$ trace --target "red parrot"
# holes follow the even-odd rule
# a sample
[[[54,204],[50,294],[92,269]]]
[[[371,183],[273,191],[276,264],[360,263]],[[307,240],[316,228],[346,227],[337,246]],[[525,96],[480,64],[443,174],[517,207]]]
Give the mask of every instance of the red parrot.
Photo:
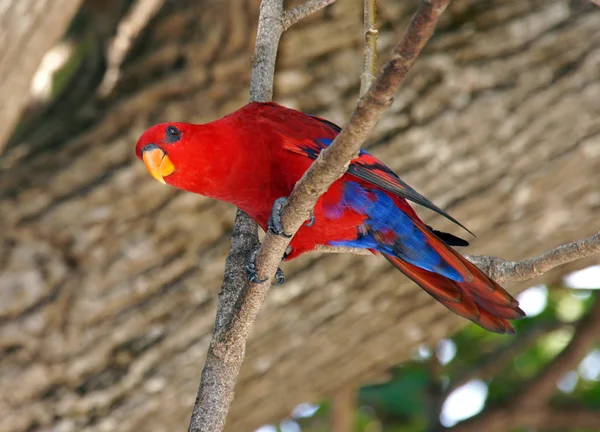
[[[513,333],[514,329],[508,320],[526,316],[514,298],[500,286],[449,246],[466,246],[467,242],[452,235],[434,230],[421,220],[406,200],[411,200],[444,216],[464,228],[460,223],[405,183],[390,168],[362,149],[357,157],[352,160],[347,173],[337,180],[317,202],[311,220],[303,225],[293,238],[283,259],[290,260],[321,245],[363,248],[382,255],[397,268],[450,310],[493,332]],[[272,103],[251,103],[216,121],[200,125],[175,122],[156,125],[145,131],[137,142],[135,152],[155,179],[181,189],[231,203],[243,210],[263,229],[284,235],[278,212],[295,185],[321,151],[329,145],[340,131],[339,127],[329,121]],[[256,281],[255,271],[251,262],[248,267],[250,281]]]

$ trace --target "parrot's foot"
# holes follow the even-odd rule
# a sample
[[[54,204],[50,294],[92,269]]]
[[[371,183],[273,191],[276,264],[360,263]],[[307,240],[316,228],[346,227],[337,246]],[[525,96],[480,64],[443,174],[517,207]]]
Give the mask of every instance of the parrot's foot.
[[[260,246],[259,244],[247,257],[245,266],[247,278],[249,282],[259,284],[267,281],[267,278],[261,279],[258,276],[256,265],[256,260]],[[275,277],[274,285],[280,285],[284,283],[285,279],[284,273],[279,267],[276,272]]]
[[[315,218],[314,213],[312,213],[310,218],[304,225],[308,227],[309,227],[313,226],[315,222]]]
[[[259,279],[256,267],[256,260],[260,246],[261,245],[257,245],[257,247],[248,255],[245,266],[247,278],[249,282],[256,283],[261,283],[266,282],[267,278],[263,279]]]
[[[281,211],[288,199],[284,197],[280,197],[274,201],[268,222],[268,230],[273,234],[282,236],[287,238],[291,238],[292,236],[285,233],[282,225],[281,216]]]
[[[285,281],[285,277],[284,273],[282,269],[278,267],[277,272],[276,270],[274,285],[280,285],[284,283]]]
[[[293,236],[285,233],[283,227],[281,219],[281,211],[288,199],[284,197],[280,197],[274,201],[271,212],[268,222],[268,230],[274,234],[289,238]],[[308,221],[303,225],[310,227],[314,225],[315,220],[314,213],[313,213]]]

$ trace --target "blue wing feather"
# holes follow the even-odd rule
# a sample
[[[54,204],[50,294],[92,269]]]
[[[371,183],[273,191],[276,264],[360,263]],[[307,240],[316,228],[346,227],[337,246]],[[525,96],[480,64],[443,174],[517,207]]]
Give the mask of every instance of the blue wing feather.
[[[382,253],[394,256],[425,270],[437,273],[456,281],[463,282],[464,278],[458,270],[442,256],[424,233],[423,228],[418,225],[419,223],[398,208],[390,196],[378,189],[367,189],[358,183],[354,182],[347,182],[344,186],[344,191],[339,206],[368,216],[360,230],[357,239],[329,242],[333,246],[342,246],[375,249]]]
[[[443,216],[459,226],[474,236],[472,232],[457,220],[411,187],[402,180],[388,167],[382,162],[364,150],[361,149],[358,157],[353,160],[350,165],[347,172],[352,175],[382,188],[394,194],[423,206]],[[332,143],[333,139],[325,138],[324,139],[308,140],[289,149],[293,151],[298,152],[312,159],[316,159],[321,151]],[[329,121],[315,116],[309,116],[325,125],[337,134],[341,131],[340,127]]]

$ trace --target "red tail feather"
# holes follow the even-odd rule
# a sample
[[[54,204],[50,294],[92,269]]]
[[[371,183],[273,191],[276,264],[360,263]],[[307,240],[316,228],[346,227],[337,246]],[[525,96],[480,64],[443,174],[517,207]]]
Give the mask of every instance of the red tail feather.
[[[471,281],[456,282],[441,275],[424,270],[391,255],[384,255],[392,264],[450,310],[476,323],[487,330],[498,333],[514,333],[514,329],[508,319],[517,319],[522,318],[526,315],[518,306],[518,301],[514,298],[499,285],[459,254],[449,248],[448,249],[469,271],[473,277]]]

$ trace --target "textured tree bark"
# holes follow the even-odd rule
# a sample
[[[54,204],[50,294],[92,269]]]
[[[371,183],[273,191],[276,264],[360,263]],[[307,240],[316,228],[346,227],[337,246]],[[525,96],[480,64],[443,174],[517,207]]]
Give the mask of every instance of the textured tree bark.
[[[0,107],[0,154],[4,144],[22,112],[29,100],[29,91],[33,77],[43,57],[65,32],[71,20],[81,4],[82,0],[51,1],[45,0],[4,0],[0,6],[0,47],[0,93],[3,97]]]
[[[93,91],[84,94],[68,122],[48,115],[36,130],[27,133],[0,158],[0,431],[44,430],[89,431],[183,430],[187,424],[210,335],[235,209],[201,197],[182,193],[154,182],[132,153],[134,142],[148,124],[165,120],[209,121],[246,103],[258,2],[251,0],[171,0],[165,3],[134,43],[112,93],[102,99]],[[459,219],[478,235],[467,252],[517,260],[597,232],[600,192],[600,13],[582,1],[522,2],[454,0],[440,27],[369,142],[370,148],[415,187]],[[228,430],[246,431],[288,415],[294,404],[320,398],[349,383],[376,378],[389,367],[408,358],[418,345],[433,342],[465,325],[379,258],[359,256],[310,255],[285,265],[288,282],[271,291],[251,337],[228,423]],[[362,62],[362,2],[337,2],[327,10],[300,23],[283,36],[274,100],[343,123],[357,99]],[[379,2],[381,62],[400,35],[416,4]],[[568,270],[594,262],[593,258],[562,267],[540,279],[553,282]],[[461,234],[444,221],[421,211],[434,226]],[[525,285],[508,285],[514,293]]]

